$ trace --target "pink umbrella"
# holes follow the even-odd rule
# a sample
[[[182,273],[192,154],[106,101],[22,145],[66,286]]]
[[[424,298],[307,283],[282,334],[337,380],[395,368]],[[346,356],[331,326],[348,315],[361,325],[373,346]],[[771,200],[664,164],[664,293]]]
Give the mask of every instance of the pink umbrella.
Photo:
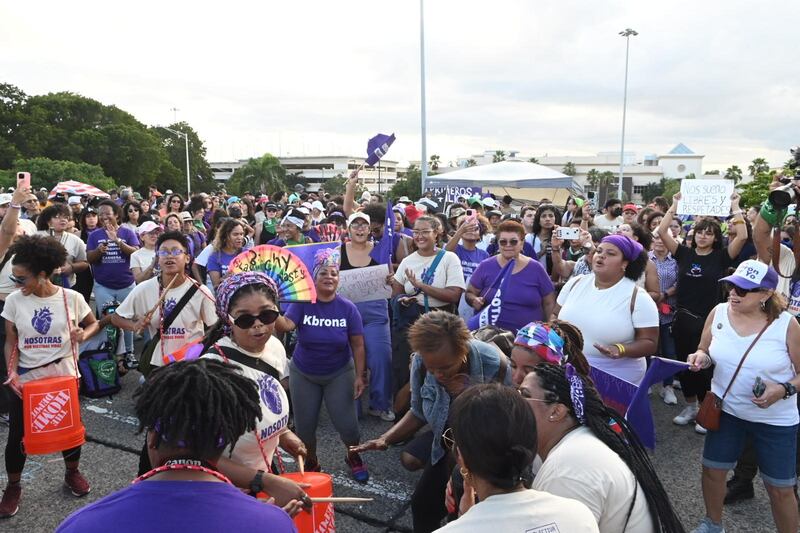
[[[49,193],[49,198],[53,198],[56,194],[61,193],[65,195],[88,195],[105,198],[109,197],[109,194],[94,186],[72,180],[58,183]]]

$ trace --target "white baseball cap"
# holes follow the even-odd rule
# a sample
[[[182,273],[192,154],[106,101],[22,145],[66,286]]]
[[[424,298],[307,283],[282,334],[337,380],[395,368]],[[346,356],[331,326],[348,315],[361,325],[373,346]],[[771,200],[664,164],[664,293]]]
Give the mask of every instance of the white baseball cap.
[[[323,204],[318,200],[317,200],[310,204],[312,209],[316,209],[324,213],[325,212]]]
[[[487,197],[482,200],[483,205],[486,207],[492,208],[497,206],[497,205],[496,201],[492,198],[491,197]]]
[[[161,226],[152,221],[146,221],[137,227],[137,234],[142,235],[152,232],[152,231],[162,229]]]
[[[348,227],[354,220],[359,219],[363,219],[368,224],[370,224],[371,220],[368,214],[361,212],[354,212],[348,217],[347,222]]]
[[[4,206],[10,203],[12,199],[12,195],[7,193],[2,193],[4,194],[0,194],[0,206]]]
[[[68,199],[68,205],[77,205],[81,204],[81,197],[79,196],[70,196]]]

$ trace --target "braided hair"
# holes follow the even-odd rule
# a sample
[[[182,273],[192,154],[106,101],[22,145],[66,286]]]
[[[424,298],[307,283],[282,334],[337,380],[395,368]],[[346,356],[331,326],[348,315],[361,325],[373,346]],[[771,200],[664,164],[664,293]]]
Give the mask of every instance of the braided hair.
[[[259,394],[255,382],[242,375],[235,366],[215,360],[200,359],[177,362],[154,370],[150,377],[136,393],[135,413],[139,420],[138,433],[146,429],[158,432],[156,447],[161,443],[174,448],[186,448],[191,450],[196,458],[201,460],[216,459],[228,444],[232,448],[241,435],[255,429],[257,421],[262,418]]]
[[[654,529],[658,533],[685,533],[685,529],[672,506],[666,491],[658,478],[650,459],[639,439],[626,420],[604,404],[589,377],[576,373],[583,385],[583,425],[587,426],[595,436],[619,456],[632,472],[638,484],[642,489],[647,501]],[[567,407],[571,416],[579,420],[571,396],[570,382],[565,367],[543,363],[536,366],[535,372],[539,385],[545,392],[545,400],[551,403],[560,403]],[[628,519],[633,509],[632,504],[628,512]]]
[[[582,376],[590,376],[590,366],[583,352],[584,339],[581,330],[571,323],[563,320],[554,319],[546,323],[557,332],[564,342],[563,350],[567,357],[566,362],[571,363]]]

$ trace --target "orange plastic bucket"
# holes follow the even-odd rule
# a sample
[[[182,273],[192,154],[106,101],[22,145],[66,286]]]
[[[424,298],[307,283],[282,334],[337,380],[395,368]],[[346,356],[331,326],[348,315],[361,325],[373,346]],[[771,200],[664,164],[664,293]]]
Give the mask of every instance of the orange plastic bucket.
[[[334,508],[332,503],[318,503],[313,505],[311,512],[301,511],[293,519],[299,533],[330,533],[335,532]],[[326,473],[314,472],[308,472],[302,475],[298,472],[281,474],[282,476],[299,483],[307,483],[312,486],[304,490],[311,497],[332,497],[333,493],[332,477]]]
[[[47,454],[67,450],[82,445],[85,441],[85,430],[81,421],[77,379],[73,376],[45,378],[31,381],[23,384],[23,405],[24,427],[23,445],[26,454]]]

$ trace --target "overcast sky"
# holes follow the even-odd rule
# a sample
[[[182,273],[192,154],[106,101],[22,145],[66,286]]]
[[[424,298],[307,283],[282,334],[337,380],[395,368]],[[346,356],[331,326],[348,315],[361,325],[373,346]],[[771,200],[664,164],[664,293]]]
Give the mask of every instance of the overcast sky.
[[[444,162],[490,149],[514,149],[530,155],[583,155],[619,150],[626,40],[617,33],[629,26],[640,33],[631,39],[626,149],[640,153],[664,153],[680,141],[705,157],[704,169],[745,166],[760,155],[776,166],[789,158],[788,147],[800,143],[800,1],[717,1],[627,2],[617,1],[427,0],[425,7],[427,68],[428,154],[439,154]],[[165,2],[3,2],[0,7],[0,81],[14,83],[30,95],[69,90],[127,110],[146,124],[171,123],[175,106],[178,120],[187,120],[206,142],[210,161],[249,157],[268,152],[286,155],[363,155],[368,138],[378,132],[397,134],[390,159],[409,160],[420,158],[419,5],[416,0],[385,2],[355,0],[188,3]]]

